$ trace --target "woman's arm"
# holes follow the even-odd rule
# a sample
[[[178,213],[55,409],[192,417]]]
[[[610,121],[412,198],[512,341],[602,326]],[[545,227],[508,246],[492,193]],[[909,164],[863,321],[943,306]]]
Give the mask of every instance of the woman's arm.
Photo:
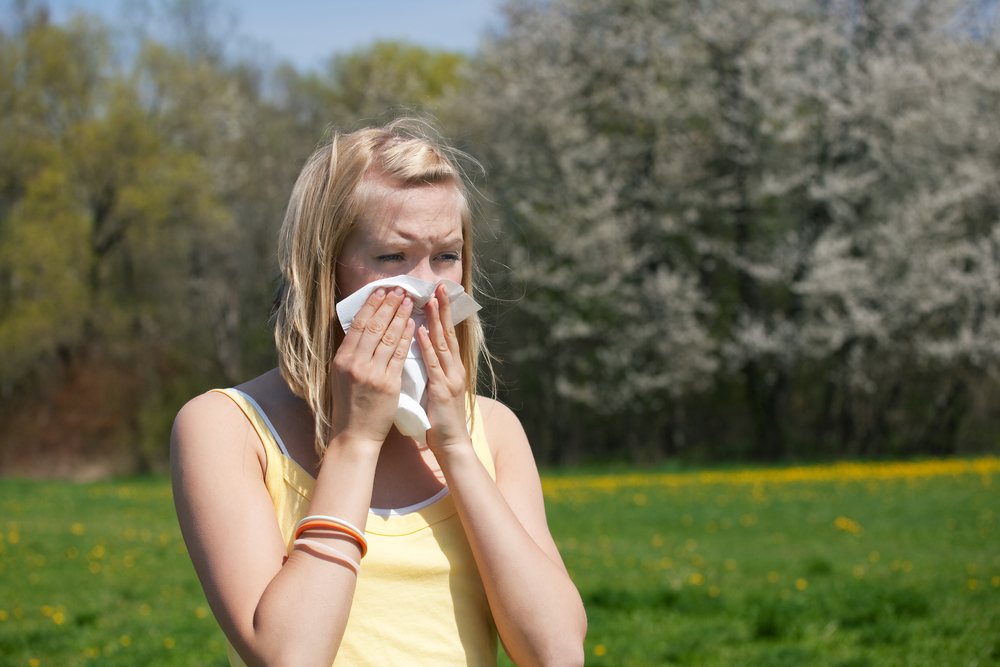
[[[540,665],[582,665],[586,618],[580,596],[570,579],[547,526],[540,481],[527,438],[513,412],[495,401],[479,399],[488,441],[495,446],[496,484],[491,478],[474,451],[465,420],[465,378],[446,294],[439,293],[427,309],[429,330],[417,332],[428,373],[428,413],[432,426],[427,440],[443,470],[478,565],[498,630],[510,658],[521,667]]]
[[[351,607],[356,580],[352,569],[315,551],[296,548],[288,555],[264,481],[266,461],[260,440],[240,410],[224,395],[212,392],[190,401],[176,417],[171,443],[174,495],[180,524],[189,552],[217,620],[247,665],[319,665],[329,667],[337,653]],[[379,451],[392,422],[399,390],[401,370],[413,333],[410,300],[397,291],[374,293],[353,323],[334,360],[334,432],[317,478],[309,513],[335,516],[361,527],[365,526]],[[356,561],[361,560],[358,544],[345,536],[310,531],[308,537],[340,551]]]

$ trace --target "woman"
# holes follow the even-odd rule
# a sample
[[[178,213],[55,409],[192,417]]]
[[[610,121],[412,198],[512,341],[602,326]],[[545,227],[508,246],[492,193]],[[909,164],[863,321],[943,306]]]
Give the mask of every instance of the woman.
[[[338,136],[311,156],[294,188],[281,233],[282,286],[276,324],[279,367],[232,390],[210,392],[189,402],[177,416],[171,442],[174,494],[182,532],[211,607],[227,637],[232,665],[347,665],[496,664],[496,633],[517,665],[583,664],[584,609],[547,528],[538,474],[522,427],[507,407],[474,394],[483,333],[475,315],[453,326],[447,291],[441,285],[423,309],[428,325],[415,328],[413,299],[402,287],[380,287],[366,300],[345,334],[336,317],[335,303],[373,281],[402,275],[430,282],[455,281],[471,293],[472,257],[471,216],[463,178],[443,150],[404,122]],[[393,427],[404,360],[415,339],[426,368],[426,446]]]

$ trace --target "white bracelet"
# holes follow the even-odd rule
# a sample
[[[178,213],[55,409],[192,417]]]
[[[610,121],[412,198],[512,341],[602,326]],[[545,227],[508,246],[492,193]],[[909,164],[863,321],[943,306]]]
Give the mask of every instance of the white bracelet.
[[[359,563],[344,553],[334,548],[313,540],[305,539],[298,539],[293,542],[293,546],[297,546],[301,545],[306,546],[324,555],[330,556],[334,559],[343,563],[355,572],[356,575],[360,575],[361,568]]]
[[[360,535],[364,536],[366,532],[344,520],[335,517],[324,515],[312,515],[304,518],[297,524],[297,529],[308,521],[319,520],[330,522],[340,525],[355,531]]]

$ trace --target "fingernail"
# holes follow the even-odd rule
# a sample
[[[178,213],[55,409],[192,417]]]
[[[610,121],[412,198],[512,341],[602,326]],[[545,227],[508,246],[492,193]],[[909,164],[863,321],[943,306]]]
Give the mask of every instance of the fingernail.
[[[384,288],[380,287],[376,289],[375,293],[374,293],[377,298],[380,298],[384,297],[386,292]]]
[[[405,292],[402,288],[397,286],[394,290],[394,294],[397,296],[402,296]]]
[[[402,307],[403,306],[409,307],[412,303],[412,299],[408,296],[407,296],[403,299],[402,303]]]

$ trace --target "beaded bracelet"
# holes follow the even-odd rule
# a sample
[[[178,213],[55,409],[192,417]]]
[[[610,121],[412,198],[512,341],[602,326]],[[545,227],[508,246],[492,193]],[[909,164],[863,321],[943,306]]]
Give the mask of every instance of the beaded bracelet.
[[[360,575],[360,564],[342,552],[319,542],[307,539],[296,539],[293,543],[294,546],[306,546],[322,554],[330,557],[346,565],[358,575]]]
[[[361,557],[364,558],[368,550],[368,545],[363,533],[351,524],[345,521],[333,517],[318,515],[306,517],[299,522],[295,532],[295,538],[297,539],[306,531],[315,528],[324,528],[343,533],[355,539],[358,543],[361,549]]]

